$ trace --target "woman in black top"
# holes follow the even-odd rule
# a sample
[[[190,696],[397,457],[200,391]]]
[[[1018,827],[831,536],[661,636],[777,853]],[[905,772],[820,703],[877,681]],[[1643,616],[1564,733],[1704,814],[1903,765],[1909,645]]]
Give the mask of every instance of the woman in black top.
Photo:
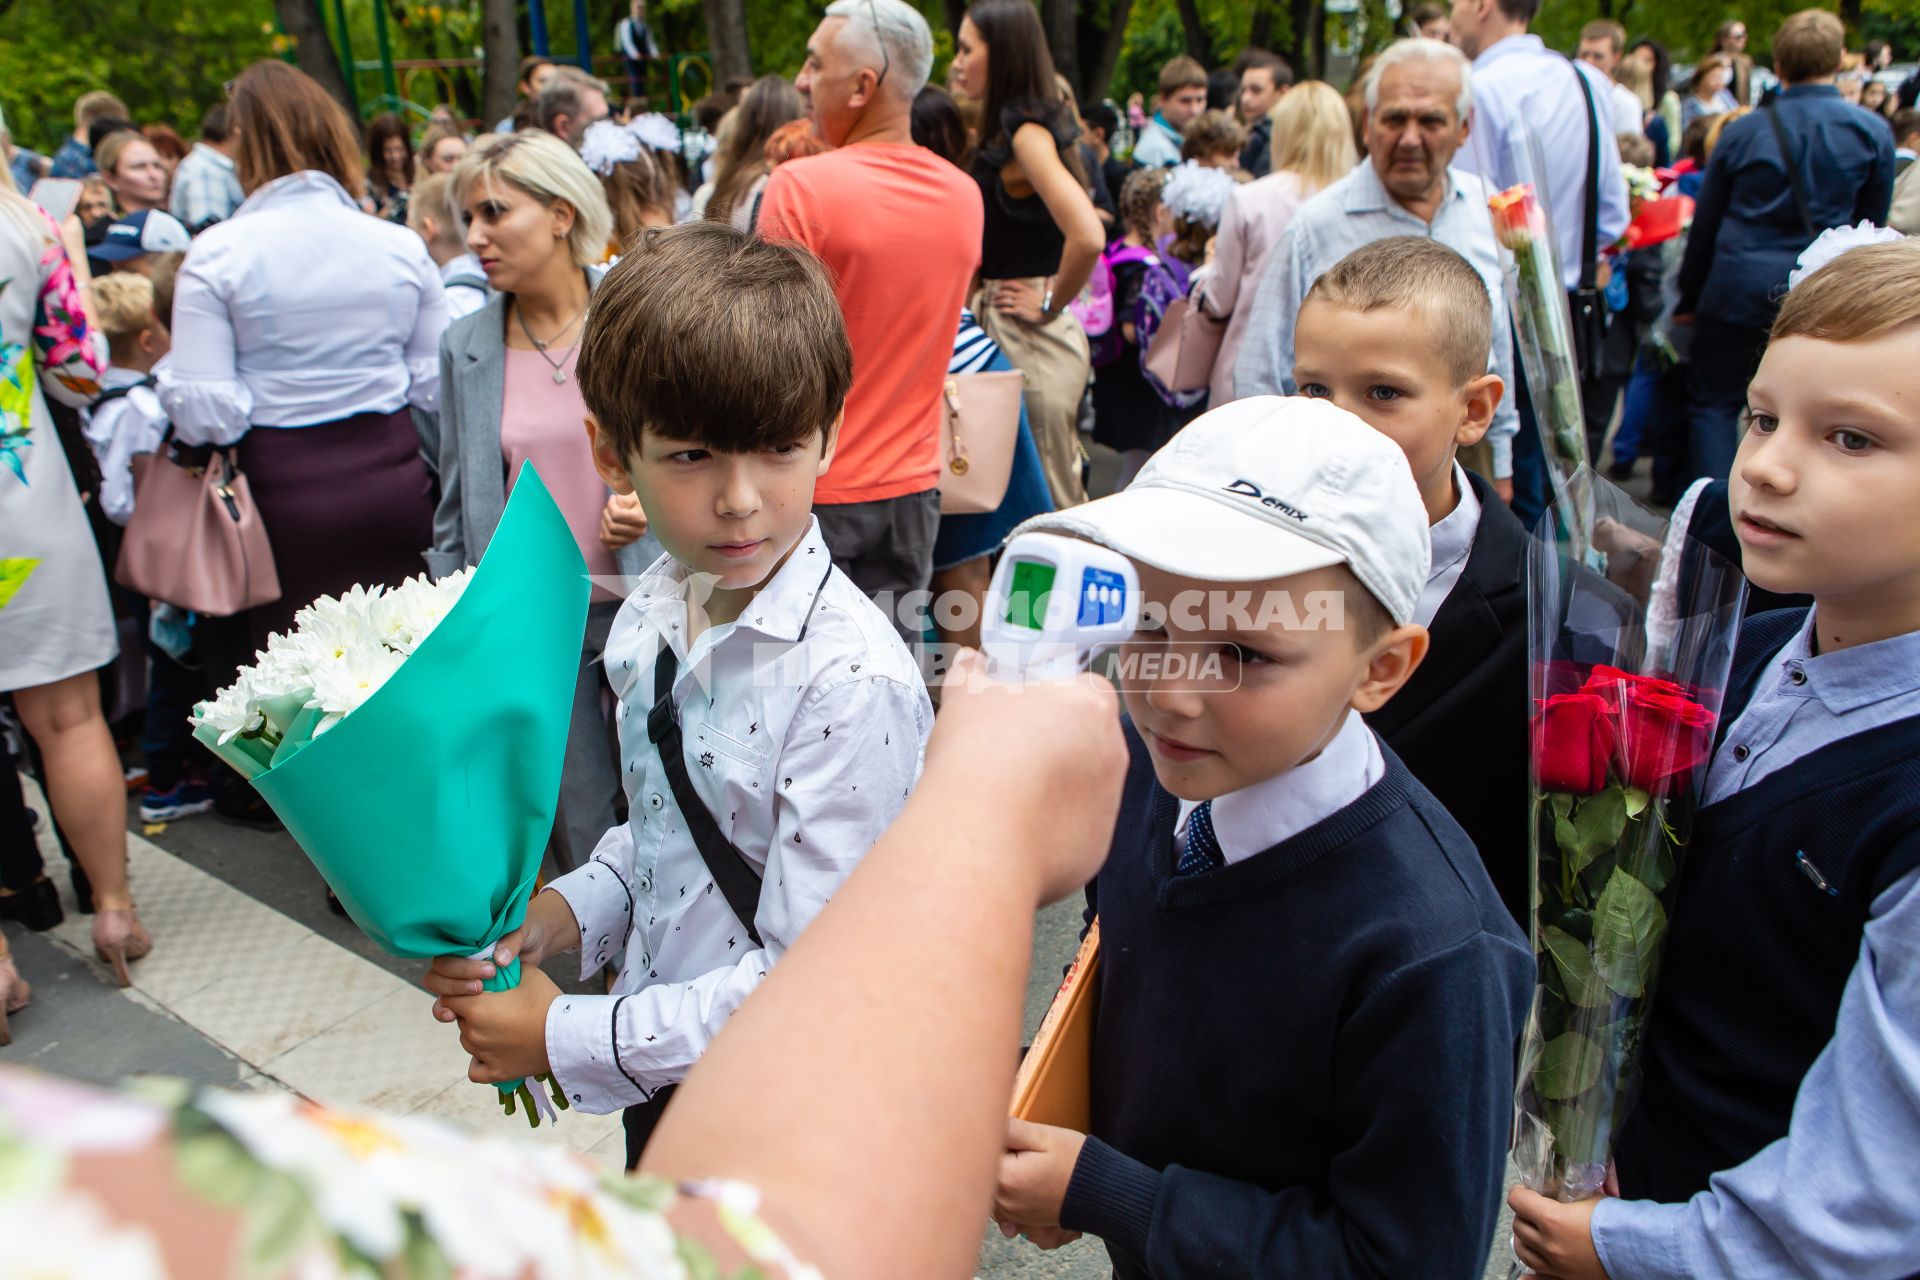
[[[1046,40],[1035,8],[1025,0],[979,0],[961,24],[953,73],[956,86],[983,103],[979,147],[971,169],[982,190],[985,215],[979,284],[971,308],[1011,362],[1026,375],[1028,411],[1057,508],[1085,501],[1077,423],[1090,372],[1087,337],[1066,307],[1087,282],[1104,241],[1104,233],[1078,168],[1078,124],[1060,97]]]

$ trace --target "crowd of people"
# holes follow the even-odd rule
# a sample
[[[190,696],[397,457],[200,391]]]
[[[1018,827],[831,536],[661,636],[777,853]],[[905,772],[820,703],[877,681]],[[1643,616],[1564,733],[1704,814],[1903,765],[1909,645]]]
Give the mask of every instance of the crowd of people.
[[[1920,1263],[1920,1203],[1898,1166],[1920,1130],[1920,856],[1911,815],[1920,749],[1920,446],[1911,423],[1920,289],[1920,226],[1920,73],[1894,84],[1885,42],[1850,53],[1842,21],[1821,9],[1787,17],[1757,63],[1736,20],[1682,72],[1662,44],[1598,19],[1564,52],[1531,33],[1537,0],[1424,4],[1341,88],[1254,47],[1216,70],[1182,54],[1129,102],[1077,102],[1029,0],[977,0],[959,21],[942,86],[926,19],[905,0],[831,0],[796,74],[733,82],[672,121],[639,96],[661,43],[637,0],[617,31],[629,92],[541,56],[522,62],[515,111],[478,132],[449,109],[357,122],[312,79],[279,61],[250,66],[203,115],[193,144],[97,89],[49,156],[6,141],[14,191],[0,207],[0,674],[102,960],[123,987],[151,946],[127,877],[126,792],[145,821],[279,822],[259,795],[195,744],[186,718],[315,598],[478,564],[528,463],[556,500],[593,578],[545,886],[493,959],[445,957],[425,979],[484,1082],[550,1073],[581,1109],[625,1112],[628,1169],[756,1182],[772,1224],[830,1275],[964,1275],[980,1210],[1044,1248],[1097,1234],[1121,1276],[1480,1274],[1501,1204],[1519,1035],[1530,1014],[1527,535],[1551,505],[1548,462],[1490,198],[1523,178],[1538,185],[1573,326],[1590,459],[1620,481],[1649,459],[1651,500],[1711,524],[1760,592],[1799,609],[1749,627],[1709,792],[1721,820],[1686,868],[1773,921],[1762,931],[1697,910],[1675,926],[1776,981],[1777,1006],[1682,968],[1650,1033],[1648,1086],[1620,1141],[1617,1194],[1571,1206],[1515,1192],[1515,1256],[1546,1277],[1906,1276]],[[1232,690],[1127,688],[1124,708],[1090,684],[1000,699],[973,658],[997,553],[1015,531],[1060,531],[1125,553],[1152,602],[1227,587],[1342,594],[1345,629],[1148,632],[1230,651]],[[1085,884],[1105,937],[1090,1135],[1003,1120],[1031,909]],[[163,459],[244,479],[218,492],[264,532],[277,589],[228,582],[215,611],[115,578]],[[11,763],[0,769],[0,917],[48,929],[62,913]],[[1821,850],[1821,872],[1728,869],[1762,825]],[[1005,443],[1006,485],[963,505],[960,433]],[[954,1009],[908,1008],[883,971],[909,949]],[[607,995],[561,997],[537,963],[572,950]],[[1651,244],[1629,231],[1650,204],[1686,196],[1687,227]],[[1826,231],[1890,226],[1889,242],[1808,263]],[[29,994],[0,937],[0,1043]],[[661,714],[707,750],[692,773],[659,753]],[[798,657],[799,682],[772,686],[756,654],[773,644]],[[743,859],[759,896],[734,902],[714,857]],[[973,398],[978,373],[1018,379],[1012,400]],[[507,994],[480,988],[516,956],[528,978]],[[1801,934],[1817,934],[1819,973],[1793,969]],[[1825,915],[1792,896],[1832,882]],[[1814,834],[1840,812],[1858,840]]]

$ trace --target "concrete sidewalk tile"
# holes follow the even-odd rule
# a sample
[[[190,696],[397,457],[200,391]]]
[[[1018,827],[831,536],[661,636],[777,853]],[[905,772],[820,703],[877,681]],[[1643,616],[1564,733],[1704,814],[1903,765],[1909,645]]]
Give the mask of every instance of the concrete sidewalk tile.
[[[424,992],[403,987],[265,1063],[260,1068],[294,1090],[323,1104],[377,1109],[404,1113],[413,1111],[447,1089],[450,1083],[465,1080],[469,1058],[459,1045],[454,1027],[435,1022],[430,1013],[431,998]]]
[[[408,988],[393,975],[315,934],[307,933],[282,953],[238,969],[173,1005],[172,1013],[253,1065],[268,1062],[378,1001]]]

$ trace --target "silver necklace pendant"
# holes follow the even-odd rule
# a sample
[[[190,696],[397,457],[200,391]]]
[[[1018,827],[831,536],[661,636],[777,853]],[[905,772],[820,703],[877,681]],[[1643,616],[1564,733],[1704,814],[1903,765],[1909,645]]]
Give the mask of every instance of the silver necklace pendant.
[[[566,372],[561,368],[554,368],[552,376],[554,384],[562,384],[566,382],[567,378]]]

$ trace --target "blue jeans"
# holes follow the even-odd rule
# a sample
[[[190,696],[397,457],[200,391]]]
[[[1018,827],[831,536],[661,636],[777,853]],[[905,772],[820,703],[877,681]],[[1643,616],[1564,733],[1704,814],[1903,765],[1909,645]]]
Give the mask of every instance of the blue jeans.
[[[149,639],[145,644],[150,662],[148,690],[142,725],[141,742],[149,777],[147,786],[158,792],[171,791],[180,781],[193,738],[188,719],[194,705],[208,697],[203,671],[175,660]]]
[[[1740,417],[1745,405],[1748,385],[1757,371],[1769,335],[1766,328],[1725,323],[1705,314],[1697,315],[1690,359],[1688,437],[1691,479],[1703,477],[1719,480],[1728,479],[1738,442]]]
[[[1650,346],[1643,344],[1638,353],[1625,392],[1620,424],[1612,442],[1612,458],[1617,464],[1632,465],[1640,455],[1641,445],[1654,412],[1656,389],[1661,371],[1659,360]]]

